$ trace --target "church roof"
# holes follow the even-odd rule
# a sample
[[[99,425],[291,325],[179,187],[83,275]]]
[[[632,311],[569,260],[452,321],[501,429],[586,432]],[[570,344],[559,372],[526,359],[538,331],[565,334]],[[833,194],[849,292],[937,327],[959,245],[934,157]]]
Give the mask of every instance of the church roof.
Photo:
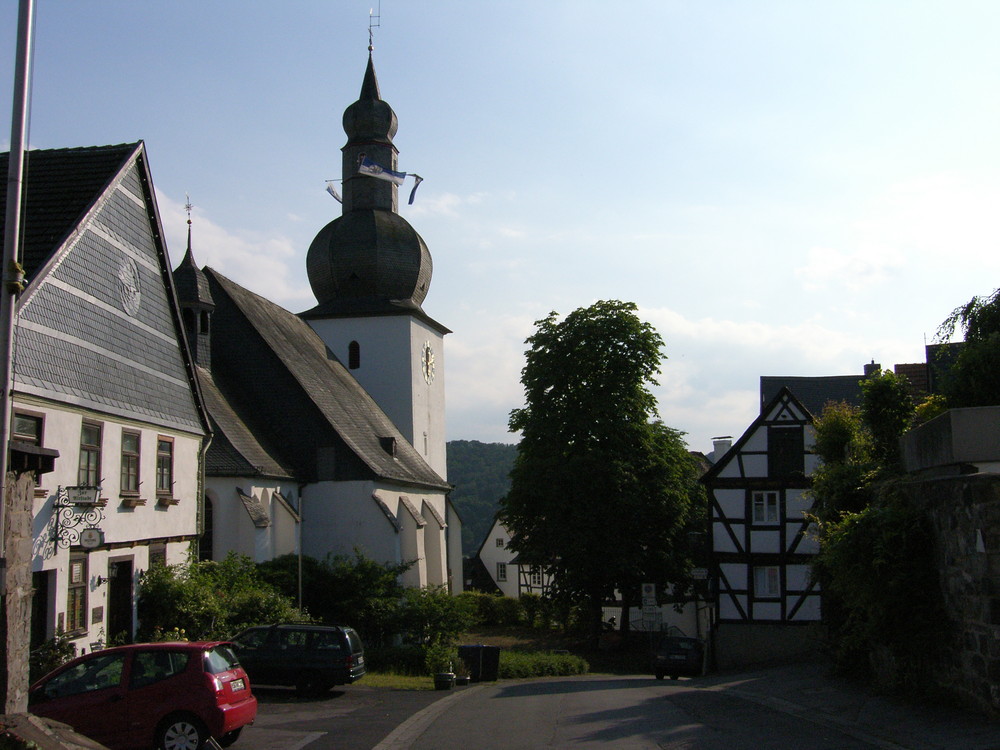
[[[213,438],[206,456],[206,470],[209,476],[264,476],[272,478],[292,478],[292,474],[273,453],[264,448],[219,389],[209,371],[199,366],[196,370],[206,408],[212,424]]]
[[[239,285],[210,268],[204,269],[217,307],[213,316],[212,349],[212,379],[230,396],[230,405],[254,434],[264,435],[298,479],[322,478],[334,479],[367,477],[440,490],[451,487],[429,466],[364,389],[326,347],[317,334],[299,317]],[[394,452],[384,449],[387,442],[395,445]]]

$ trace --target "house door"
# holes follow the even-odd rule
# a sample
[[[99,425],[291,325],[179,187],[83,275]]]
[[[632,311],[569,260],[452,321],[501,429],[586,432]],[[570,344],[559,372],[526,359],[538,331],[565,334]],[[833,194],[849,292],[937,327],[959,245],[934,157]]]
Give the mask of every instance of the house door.
[[[43,644],[47,638],[49,621],[49,589],[50,571],[32,572],[33,595],[31,609],[30,647],[32,650]]]
[[[116,561],[109,564],[108,625],[107,639],[109,643],[123,634],[127,643],[132,641],[133,603],[133,560]]]

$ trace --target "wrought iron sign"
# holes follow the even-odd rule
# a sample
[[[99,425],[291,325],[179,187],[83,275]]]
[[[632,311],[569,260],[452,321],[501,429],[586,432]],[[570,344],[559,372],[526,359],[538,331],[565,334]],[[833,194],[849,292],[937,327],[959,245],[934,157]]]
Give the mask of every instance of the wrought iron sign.
[[[100,487],[77,486],[63,487],[59,486],[53,509],[53,523],[52,541],[60,547],[67,548],[74,545],[80,545],[90,549],[103,543],[104,533],[99,524],[105,520],[103,505],[99,500]]]

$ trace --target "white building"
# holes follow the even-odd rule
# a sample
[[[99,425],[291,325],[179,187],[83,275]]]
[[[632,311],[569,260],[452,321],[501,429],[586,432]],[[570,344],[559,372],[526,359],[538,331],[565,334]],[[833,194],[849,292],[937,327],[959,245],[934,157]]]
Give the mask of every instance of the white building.
[[[16,303],[12,446],[13,460],[32,451],[46,453],[52,469],[39,475],[34,495],[31,562],[33,587],[32,646],[64,630],[83,650],[122,634],[131,638],[135,627],[135,590],[139,574],[157,561],[173,563],[186,559],[199,534],[201,455],[208,426],[184,340],[144,146],[137,143],[116,146],[28,152],[26,163],[23,256],[27,285]]]

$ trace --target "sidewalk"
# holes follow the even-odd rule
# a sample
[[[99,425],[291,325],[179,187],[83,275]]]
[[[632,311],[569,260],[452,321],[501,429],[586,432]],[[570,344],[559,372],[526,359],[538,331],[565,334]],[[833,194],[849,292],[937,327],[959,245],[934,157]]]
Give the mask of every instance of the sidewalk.
[[[805,720],[835,728],[872,745],[891,750],[1000,750],[1000,723],[979,715],[943,706],[915,706],[894,698],[876,695],[853,683],[830,676],[826,665],[818,662],[776,667],[730,675],[719,674],[697,679],[704,689],[723,691]]]

